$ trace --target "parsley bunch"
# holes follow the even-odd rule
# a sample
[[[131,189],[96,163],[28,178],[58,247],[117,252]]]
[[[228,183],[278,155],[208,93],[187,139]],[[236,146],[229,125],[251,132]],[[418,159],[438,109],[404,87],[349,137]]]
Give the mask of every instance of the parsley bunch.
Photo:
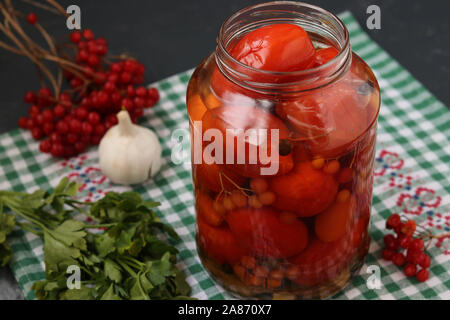
[[[179,240],[177,233],[169,226],[161,222],[151,209],[161,204],[153,201],[144,201],[137,192],[109,193],[97,202],[80,202],[74,199],[79,186],[64,177],[52,192],[38,190],[30,194],[8,191],[0,191],[0,266],[5,265],[10,260],[11,251],[6,241],[7,235],[11,233],[15,225],[42,237],[44,242],[44,256],[46,271],[46,280],[35,282],[32,287],[39,299],[181,299],[188,298],[190,290],[183,273],[175,267],[177,250],[170,242]],[[75,266],[80,269],[81,280],[80,289],[69,289],[67,283],[69,266]],[[87,223],[71,218],[78,213],[83,213],[92,218],[96,224]],[[165,234],[173,241],[164,241],[160,235]],[[5,209],[12,211],[15,215],[6,213]],[[99,228],[105,229],[101,233]]]

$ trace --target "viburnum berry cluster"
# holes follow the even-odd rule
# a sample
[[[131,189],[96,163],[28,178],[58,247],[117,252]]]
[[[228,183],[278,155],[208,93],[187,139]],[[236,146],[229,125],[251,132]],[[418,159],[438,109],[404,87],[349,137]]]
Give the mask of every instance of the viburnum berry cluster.
[[[392,262],[399,267],[403,267],[404,274],[409,277],[415,277],[420,282],[426,281],[429,277],[429,273],[428,269],[431,262],[430,256],[425,253],[424,244],[424,240],[419,237],[413,237],[417,227],[415,220],[402,221],[401,216],[397,214],[393,214],[386,220],[386,228],[395,232],[395,234],[388,234],[384,236],[385,248],[382,253],[383,258]]]
[[[154,106],[159,101],[159,93],[156,88],[147,89],[143,84],[145,68],[141,63],[129,56],[108,57],[108,44],[106,38],[96,37],[90,29],[72,32],[67,45],[56,44],[53,39],[39,23],[37,15],[33,13],[23,14],[14,8],[11,1],[0,2],[0,9],[4,5],[6,9],[1,11],[6,22],[0,25],[0,30],[11,43],[4,42],[0,37],[0,47],[17,54],[27,57],[38,67],[42,88],[36,92],[28,91],[23,98],[30,105],[27,117],[21,117],[18,122],[21,128],[28,129],[35,140],[40,140],[40,150],[56,157],[70,157],[84,151],[88,146],[98,144],[106,131],[117,122],[116,114],[123,108],[127,109],[134,123],[143,115],[143,109]],[[28,37],[20,21],[23,20],[41,34],[49,48],[46,48]],[[29,1],[38,7],[67,16],[65,10],[54,0],[48,0],[49,6]],[[44,62],[56,63],[58,75],[54,75]],[[67,80],[70,88],[62,89],[63,77]],[[50,89],[45,83],[50,83]]]
[[[64,74],[72,89],[62,93],[56,98],[49,88],[42,88],[38,92],[28,91],[24,97],[25,102],[30,104],[28,117],[19,118],[19,127],[30,130],[33,139],[38,140],[45,138],[40,144],[40,150],[56,157],[70,157],[84,151],[87,146],[98,144],[104,134],[109,128],[117,123],[116,114],[122,107],[126,108],[135,123],[143,114],[143,108],[153,107],[159,101],[159,94],[156,88],[148,89],[141,85],[144,81],[145,66],[133,59],[126,59],[111,63],[106,69],[103,65],[103,59],[107,52],[107,41],[103,38],[95,38],[91,30],[87,29],[82,32],[78,31],[73,32],[70,36],[71,42],[77,45],[77,51],[75,59],[77,64],[85,67],[84,79],[67,70]]]

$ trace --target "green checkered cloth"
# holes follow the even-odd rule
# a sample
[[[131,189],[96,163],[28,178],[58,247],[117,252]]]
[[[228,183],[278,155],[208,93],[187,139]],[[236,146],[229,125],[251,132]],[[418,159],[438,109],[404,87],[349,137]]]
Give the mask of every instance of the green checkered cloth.
[[[379,123],[371,230],[372,242],[366,264],[345,290],[336,295],[334,299],[450,299],[450,251],[447,247],[448,237],[434,240],[429,250],[432,259],[429,280],[421,284],[414,278],[406,278],[400,269],[391,263],[381,259],[385,219],[393,212],[400,212],[436,233],[449,232],[450,184],[450,112],[430,93],[382,49],[366,35],[349,12],[345,12],[339,16],[349,28],[353,49],[374,69],[382,91],[382,104]],[[202,266],[196,252],[195,233],[195,217],[190,163],[176,165],[171,160],[171,152],[178,140],[171,134],[177,129],[188,129],[188,119],[185,103],[185,93],[192,69],[154,84],[160,91],[161,99],[157,106],[146,111],[142,123],[151,128],[158,134],[162,143],[164,161],[161,172],[152,180],[133,189],[144,197],[162,202],[157,211],[164,221],[171,224],[183,239],[179,244],[179,266],[187,275],[194,297],[201,299],[229,299],[233,298],[213,281]],[[94,200],[103,196],[105,191],[126,189],[112,184],[102,176],[98,168],[97,153],[95,149],[75,158],[61,161],[39,152],[38,143],[33,140],[28,131],[15,130],[0,136],[0,190],[32,191],[38,188],[52,188],[64,175],[82,184],[81,198]],[[10,266],[26,299],[36,299],[30,288],[34,281],[45,279],[42,241],[34,235],[17,229],[9,239],[14,254]],[[380,269],[381,287],[377,289],[369,288],[366,281],[372,274],[366,270],[370,265]]]

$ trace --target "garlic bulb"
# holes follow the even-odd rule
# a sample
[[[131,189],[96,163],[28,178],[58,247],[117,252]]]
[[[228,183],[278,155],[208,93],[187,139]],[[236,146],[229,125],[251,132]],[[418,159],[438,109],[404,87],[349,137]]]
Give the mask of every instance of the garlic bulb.
[[[109,178],[112,182],[125,185],[141,183],[157,173],[161,166],[162,161],[161,156],[162,149],[158,139],[154,132],[149,129],[133,124],[127,111],[123,110],[117,114],[118,124],[110,128],[101,140],[98,151],[99,152],[100,168],[104,175]]]

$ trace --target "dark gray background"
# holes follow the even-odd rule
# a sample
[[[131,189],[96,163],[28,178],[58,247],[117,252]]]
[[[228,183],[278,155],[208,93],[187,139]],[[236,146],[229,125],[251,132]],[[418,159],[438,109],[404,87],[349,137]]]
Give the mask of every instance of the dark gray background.
[[[194,1],[98,0],[94,1],[60,0],[61,5],[78,4],[82,9],[82,27],[92,28],[95,34],[108,38],[110,53],[130,52],[147,67],[146,80],[152,82],[196,66],[207,55],[214,49],[216,36],[221,23],[231,14],[239,9],[263,1],[237,0],[217,1],[210,0]],[[310,2],[336,13],[346,10],[351,10],[363,27],[367,18],[366,9],[370,4],[377,4],[381,7],[382,30],[366,31],[375,40],[448,106],[450,106],[450,93],[448,80],[450,76],[450,31],[448,14],[450,10],[450,1],[444,0],[370,0],[311,0]],[[25,58],[0,50],[0,133],[16,128],[18,117],[27,114],[27,107],[23,101],[23,95],[28,90],[35,90],[40,87],[34,68]],[[18,0],[14,0],[18,9],[22,9],[26,12],[33,10],[38,14],[40,22],[47,27],[50,33],[62,37],[67,32],[64,19],[29,7]],[[16,299],[22,297],[9,270],[3,267],[0,271],[0,299]]]

